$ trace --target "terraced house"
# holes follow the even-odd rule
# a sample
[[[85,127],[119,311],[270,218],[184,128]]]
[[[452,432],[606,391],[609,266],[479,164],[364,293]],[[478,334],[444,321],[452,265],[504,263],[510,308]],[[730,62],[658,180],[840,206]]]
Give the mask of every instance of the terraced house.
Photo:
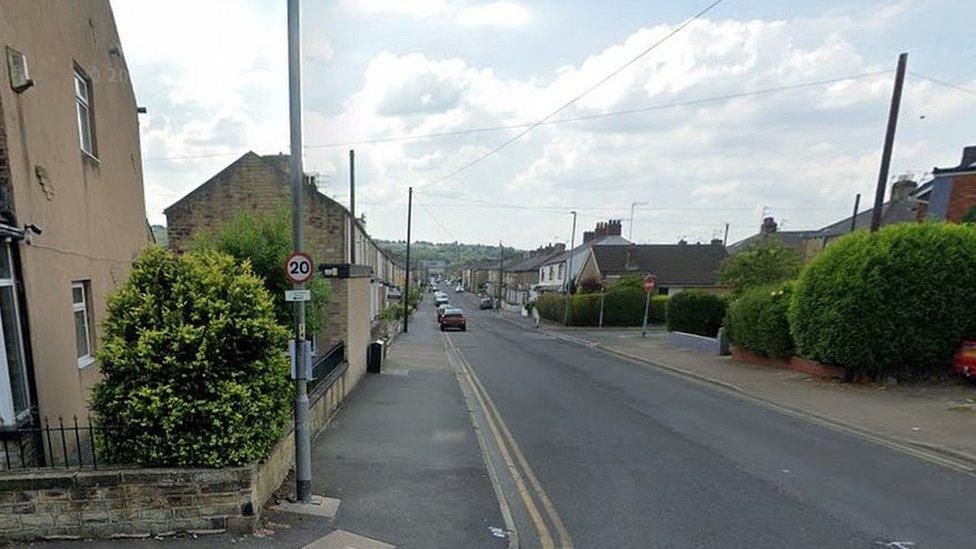
[[[109,1],[3,0],[0,21],[0,223],[0,327],[3,337],[0,347],[0,426],[6,429],[38,421],[40,416],[85,416],[89,387],[99,378],[96,356],[107,295],[127,277],[131,262],[149,240],[145,213],[137,105]]]

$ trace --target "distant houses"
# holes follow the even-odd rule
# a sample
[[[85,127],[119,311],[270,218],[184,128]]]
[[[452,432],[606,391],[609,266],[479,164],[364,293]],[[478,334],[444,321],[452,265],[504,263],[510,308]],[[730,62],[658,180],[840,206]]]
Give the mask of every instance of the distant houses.
[[[607,288],[622,277],[642,277],[652,273],[656,278],[656,293],[663,295],[673,295],[682,291],[692,289],[711,292],[723,292],[726,288],[718,283],[718,271],[728,254],[721,240],[714,240],[709,244],[690,244],[686,243],[637,245],[638,244],[592,246],[582,266],[580,280],[600,283],[600,287]]]

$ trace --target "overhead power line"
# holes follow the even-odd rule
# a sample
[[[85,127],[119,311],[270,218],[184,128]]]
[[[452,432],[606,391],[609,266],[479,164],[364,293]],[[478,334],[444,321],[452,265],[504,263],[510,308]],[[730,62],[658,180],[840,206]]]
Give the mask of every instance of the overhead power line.
[[[422,201],[415,200],[425,212],[430,219],[448,235],[453,239],[457,241],[457,237],[445,226],[438,220],[426,205]]]
[[[950,83],[914,72],[908,70],[908,74],[914,77],[918,78],[958,91],[971,95],[976,96],[976,91],[954,84]]]
[[[442,177],[437,179],[425,186],[430,186],[449,179],[494,155],[509,145],[517,141],[532,130],[571,106],[584,97],[623,71],[684,29],[693,22],[720,4],[724,0],[715,0],[708,5],[635,56],[574,97],[529,126],[511,138],[503,142],[477,158],[463,164]]]

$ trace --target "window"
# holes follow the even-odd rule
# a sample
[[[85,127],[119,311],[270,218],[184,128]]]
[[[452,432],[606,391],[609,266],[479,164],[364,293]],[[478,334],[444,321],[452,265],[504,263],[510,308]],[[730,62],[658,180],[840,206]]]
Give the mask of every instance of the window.
[[[90,82],[81,72],[76,69],[74,73],[74,80],[76,107],[79,131],[80,145],[83,152],[93,157],[96,157],[93,129],[93,120],[91,104]]]
[[[0,331],[2,335],[3,343],[0,347],[0,423],[11,425],[28,415],[30,406],[27,381],[26,361],[24,356],[18,303],[13,273],[10,244],[0,244]]]
[[[89,289],[90,284],[86,281],[72,283],[72,298],[76,340],[76,354],[79,368],[84,368],[93,362],[89,310],[88,306],[90,293]]]
[[[560,262],[559,267],[559,275],[558,273],[559,278],[563,278],[565,273],[565,264]]]

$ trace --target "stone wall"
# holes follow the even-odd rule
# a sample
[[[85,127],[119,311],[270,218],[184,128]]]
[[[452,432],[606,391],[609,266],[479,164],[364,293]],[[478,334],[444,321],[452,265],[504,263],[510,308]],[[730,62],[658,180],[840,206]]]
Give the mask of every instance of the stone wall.
[[[74,471],[56,470],[0,471],[0,541],[67,538],[100,538],[201,532],[211,530],[250,531],[257,525],[263,506],[286,478],[294,463],[294,434],[290,431],[278,443],[263,462],[244,467],[217,469],[156,469],[120,468]],[[312,434],[321,432],[360,376],[343,364],[321,383],[311,397],[313,401],[310,412]]]

